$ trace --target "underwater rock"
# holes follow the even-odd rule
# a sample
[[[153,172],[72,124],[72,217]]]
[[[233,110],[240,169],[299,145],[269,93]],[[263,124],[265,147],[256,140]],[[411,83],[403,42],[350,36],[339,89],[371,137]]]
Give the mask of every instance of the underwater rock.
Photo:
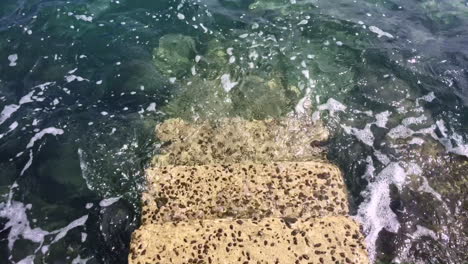
[[[163,74],[169,77],[174,77],[181,78],[188,72],[193,63],[196,53],[196,45],[194,40],[192,37],[179,34],[168,34],[163,36],[159,40],[159,44],[158,48],[155,48],[153,52],[154,62],[157,68]]]
[[[193,119],[212,120],[225,117],[229,117],[232,110],[232,103],[229,102],[227,93],[223,89],[219,80],[205,80],[198,78],[192,78],[189,85],[183,85],[173,99],[163,108],[163,112],[167,113],[169,116],[173,116],[189,120]]]
[[[202,59],[202,63],[206,63],[205,70],[205,75],[209,78],[215,78],[221,75],[223,70],[229,62],[229,57],[225,43],[218,40],[218,39],[214,39],[207,42],[206,52]]]
[[[249,9],[255,10],[253,9],[269,10],[273,10],[277,9],[284,8],[291,4],[289,0],[272,0],[274,1],[268,0],[257,0],[249,6]]]
[[[194,124],[189,124],[180,119],[169,119],[157,127],[157,137],[166,143],[162,148],[162,153],[154,158],[153,162],[155,166],[178,165],[201,165],[221,163],[259,162],[259,163],[275,161],[300,161],[324,159],[324,150],[320,145],[328,139],[328,132],[322,124],[297,118],[277,120],[261,120],[248,121],[238,118],[222,119],[216,122],[205,121]]]
[[[341,216],[332,217],[303,219],[289,218],[267,218],[259,220],[250,219],[234,220],[229,219],[203,220],[184,222],[170,222],[158,225],[146,225],[134,233],[129,263],[133,264],[138,263],[352,263],[356,264],[368,262],[366,249],[357,223],[349,218]]]
[[[419,116],[405,118],[396,128],[387,135],[387,140],[393,145],[398,147],[399,151],[395,153],[403,163],[408,175],[399,191],[392,194],[392,202],[395,206],[394,211],[401,226],[385,243],[381,243],[380,247],[384,248],[390,245],[394,247],[393,251],[386,254],[396,256],[399,261],[411,263],[422,263],[428,259],[433,259],[437,263],[462,263],[466,260],[466,256],[459,252],[458,248],[464,248],[468,246],[468,195],[466,191],[468,187],[468,161],[466,157],[450,153],[450,149],[443,145],[454,139],[447,135],[439,129],[428,125],[436,123],[439,127],[441,122],[433,119],[432,114],[419,112]],[[411,241],[407,240],[410,233]]]
[[[231,98],[234,110],[234,114],[250,117],[254,119],[262,119],[274,117],[280,117],[286,115],[293,107],[294,103],[286,95],[285,90],[278,79],[266,80],[257,76],[246,76],[238,86],[233,89]]]
[[[114,263],[124,263],[128,255],[129,251],[128,245],[129,245],[132,232],[135,230],[135,219],[134,210],[131,205],[123,199],[119,199],[118,201],[108,207],[104,207],[99,210],[98,220],[96,222],[100,223],[99,227],[94,227],[100,231],[93,234],[91,234],[91,239],[99,241],[103,246],[99,254],[106,256],[110,256],[110,260]]]
[[[429,0],[424,1],[420,1],[420,6],[426,13],[429,18],[435,22],[436,26],[443,30],[460,25],[462,21],[460,17],[464,17],[468,15],[468,6],[465,1],[450,1],[444,2]]]
[[[212,219],[228,217],[242,218],[287,217],[317,217],[331,215],[347,215],[348,211],[347,193],[340,170],[330,163],[310,161],[297,163],[291,162],[283,162],[264,164],[255,164],[251,163],[201,166],[176,166],[158,167],[147,170],[148,189],[143,196],[142,223],[147,224],[160,223],[174,221],[200,219]]]
[[[301,0],[257,0],[249,5],[249,9],[255,11],[279,11],[283,14],[289,14],[290,11],[295,10],[299,11],[303,11],[305,7],[316,7],[312,5],[318,1],[314,0],[305,1]]]
[[[255,119],[278,118],[291,112],[298,100],[298,93],[289,92],[281,83],[278,78],[266,79],[253,75],[240,77],[238,81],[230,78],[235,78],[225,74],[213,79],[190,78],[188,83],[183,85],[175,96],[175,98],[168,103],[164,110],[169,116],[180,117],[189,120],[193,119],[214,120],[226,117],[242,117],[246,119]]]

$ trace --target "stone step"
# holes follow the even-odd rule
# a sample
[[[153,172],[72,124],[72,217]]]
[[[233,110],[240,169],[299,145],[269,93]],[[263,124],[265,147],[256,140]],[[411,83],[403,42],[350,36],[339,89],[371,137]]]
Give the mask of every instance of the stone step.
[[[321,145],[328,139],[328,132],[324,127],[307,119],[289,118],[277,120],[248,121],[237,118],[187,123],[179,119],[170,119],[158,126],[156,132],[161,144],[161,153],[154,158],[152,168],[147,170],[147,189],[143,194],[142,226],[133,233],[129,264],[184,263],[222,264],[241,263],[261,264],[292,263],[369,263],[359,224],[349,217],[348,198],[341,171],[326,160],[324,149]]]
[[[369,263],[364,241],[357,223],[348,217],[342,216],[303,219],[283,218],[266,218],[258,220],[251,219],[233,220],[228,219],[206,220],[194,220],[185,222],[171,222],[160,224],[150,224],[144,225],[133,234],[129,258],[129,264],[171,264],[193,263],[220,264],[245,263],[258,264],[331,263],[350,263],[354,264]]]
[[[242,218],[285,217],[312,217],[332,215],[348,215],[348,202],[346,189],[341,172],[335,165],[321,161],[309,161],[307,162],[281,162],[265,164],[257,164],[251,163],[220,165],[192,166],[173,166],[157,167],[147,170],[148,189],[143,196],[143,209],[142,220],[143,224],[196,219],[212,219],[230,217]]]
[[[262,163],[276,161],[304,161],[320,159],[325,159],[324,150],[321,146],[329,137],[328,131],[319,123],[314,123],[307,119],[294,118],[275,120],[259,120],[249,121],[239,118],[232,118],[215,121],[206,121],[195,123],[188,123],[180,119],[169,119],[157,127],[156,132],[157,136],[162,142],[162,153],[156,156],[153,162],[155,166],[178,165],[201,165],[249,162]]]

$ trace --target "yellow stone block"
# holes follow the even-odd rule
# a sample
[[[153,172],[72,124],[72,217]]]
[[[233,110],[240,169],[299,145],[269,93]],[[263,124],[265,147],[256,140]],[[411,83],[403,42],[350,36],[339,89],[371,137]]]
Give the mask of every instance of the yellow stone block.
[[[350,218],[342,216],[335,217],[311,218],[305,220],[289,218],[267,218],[259,220],[252,219],[232,220],[228,219],[208,220],[196,220],[184,222],[170,222],[162,224],[149,224],[143,226],[133,234],[133,241],[129,258],[129,264],[180,264],[187,263],[220,264],[247,263],[257,264],[334,263],[347,263],[354,264],[369,263],[359,225]]]
[[[335,166],[329,163],[318,161],[308,162],[282,162],[263,164],[246,163],[242,164],[194,166],[174,166],[158,167],[147,170],[148,191],[143,195],[143,206],[142,223],[151,223],[197,219],[212,219],[230,217],[243,218],[262,217],[310,217],[330,215],[348,215],[348,206],[347,193],[340,170]]]

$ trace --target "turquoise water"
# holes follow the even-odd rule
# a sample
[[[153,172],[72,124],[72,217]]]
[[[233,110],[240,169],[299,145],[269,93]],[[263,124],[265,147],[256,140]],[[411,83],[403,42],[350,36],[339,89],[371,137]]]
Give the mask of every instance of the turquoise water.
[[[350,192],[354,215],[363,225],[372,258],[378,263],[468,263],[468,174],[468,111],[468,6],[466,1],[296,0],[173,0],[98,0],[92,1],[2,0],[0,7],[0,263],[126,263],[130,234],[138,226],[140,194],[144,188],[143,171],[158,148],[153,132],[155,125],[170,117],[182,117],[188,119],[240,116],[255,119],[284,116],[292,112],[303,112],[324,122],[331,131],[330,158],[343,169]]]

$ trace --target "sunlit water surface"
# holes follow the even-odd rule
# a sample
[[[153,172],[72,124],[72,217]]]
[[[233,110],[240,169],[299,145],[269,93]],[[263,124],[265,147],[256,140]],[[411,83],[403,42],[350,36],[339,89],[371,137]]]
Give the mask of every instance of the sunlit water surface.
[[[0,8],[0,263],[126,263],[131,232],[139,225],[139,196],[144,188],[143,170],[159,147],[153,133],[155,125],[170,117],[207,118],[234,116],[261,118],[282,116],[292,111],[307,111],[306,103],[312,104],[311,118],[323,120],[331,130],[330,159],[343,169],[350,192],[354,216],[363,224],[371,256],[376,263],[468,263],[468,237],[468,138],[468,4],[461,0],[358,0],[354,1],[336,0],[205,0],[70,0],[1,0]]]

